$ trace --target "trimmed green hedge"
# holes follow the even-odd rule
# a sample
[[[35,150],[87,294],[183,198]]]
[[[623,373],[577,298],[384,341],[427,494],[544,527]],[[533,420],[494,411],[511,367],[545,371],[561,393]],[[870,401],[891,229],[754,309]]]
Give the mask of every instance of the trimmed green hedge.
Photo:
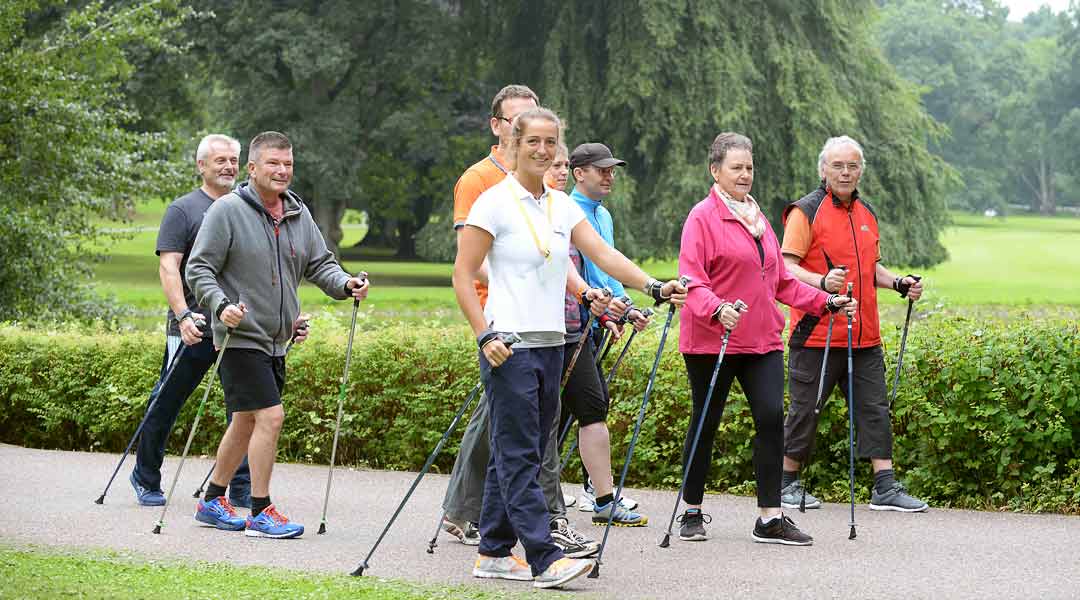
[[[894,419],[896,465],[912,492],[938,505],[1080,513],[1080,337],[1075,322],[1018,319],[1004,324],[933,315],[913,322]],[[0,327],[0,441],[27,446],[75,450],[121,451],[137,425],[160,366],[163,338],[152,334],[90,335],[71,332],[28,332]],[[464,330],[399,327],[358,334],[338,454],[341,463],[388,469],[419,469],[477,378],[474,345]],[[287,417],[280,444],[282,460],[328,462],[345,344],[343,324],[330,314],[319,315],[312,340],[295,348],[288,358],[285,398]],[[688,389],[677,341],[677,326],[672,328],[630,473],[630,483],[637,486],[677,487],[682,444],[689,421]],[[751,456],[752,418],[737,384],[733,389],[715,446],[709,489],[750,494],[754,489]],[[847,496],[847,422],[845,403],[837,393],[822,416],[815,460],[805,475],[812,490],[830,501],[845,501]],[[638,338],[613,386],[612,436],[615,457],[624,455],[659,337],[660,324]],[[212,454],[225,424],[220,389],[217,385],[192,452]],[[445,473],[451,468],[463,426],[459,427],[433,469]],[[863,501],[869,499],[869,465],[859,464],[856,490]],[[192,419],[196,402],[192,400],[179,418],[183,432]],[[170,439],[170,451],[179,452],[186,436],[178,433]],[[886,331],[892,362],[899,331]]]

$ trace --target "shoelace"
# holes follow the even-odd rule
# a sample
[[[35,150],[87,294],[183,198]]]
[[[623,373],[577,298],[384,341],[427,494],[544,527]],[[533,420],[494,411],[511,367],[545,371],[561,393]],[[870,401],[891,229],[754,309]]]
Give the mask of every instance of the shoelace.
[[[676,522],[680,524],[688,523],[693,521],[696,519],[700,519],[705,524],[710,524],[712,519],[711,515],[701,512],[696,513],[685,513],[676,518]]]
[[[234,506],[232,505],[226,497],[222,496],[218,497],[218,501],[219,505],[223,511],[231,517],[236,517],[238,513]]]
[[[570,527],[569,523],[561,521],[559,527],[561,531],[569,537],[576,543],[580,545],[583,545],[589,540],[582,534]]]
[[[280,525],[284,525],[289,522],[288,518],[280,514],[273,505],[271,505],[263,510],[261,514],[265,514],[269,518],[276,522],[276,523]]]

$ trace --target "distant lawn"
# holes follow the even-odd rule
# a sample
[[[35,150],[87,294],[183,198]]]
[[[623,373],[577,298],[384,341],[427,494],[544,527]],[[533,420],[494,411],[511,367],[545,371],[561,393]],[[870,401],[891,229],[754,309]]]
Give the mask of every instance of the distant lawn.
[[[1005,219],[955,213],[952,224],[942,233],[942,241],[951,254],[948,262],[922,272],[927,283],[924,308],[940,304],[950,308],[980,307],[979,313],[997,314],[1007,307],[1029,308],[1053,314],[1053,306],[1080,307],[1080,245],[1080,219],[1065,217],[1012,216]],[[373,285],[370,300],[363,305],[365,328],[398,321],[437,323],[461,323],[461,319],[450,284],[451,264],[396,261],[375,255],[369,259],[344,261],[347,270],[367,270]],[[136,309],[136,327],[160,327],[164,310],[164,300],[157,277],[157,258],[153,253],[157,229],[166,204],[155,200],[141,203],[132,222],[112,224],[119,229],[135,228],[135,232],[101,245],[108,255],[95,268],[97,289]],[[333,301],[306,283],[299,293],[305,311],[317,311],[329,306],[339,313],[348,313],[350,303]],[[674,277],[678,264],[673,261],[646,261],[642,267],[659,278]],[[882,306],[889,314],[902,310],[903,301],[894,294],[882,293]],[[632,290],[629,295],[640,304],[645,304],[644,295]],[[362,226],[352,225],[346,228],[347,236],[362,231]],[[890,264],[899,273],[907,270]]]
[[[1080,219],[1068,217],[1011,216],[1005,219],[953,213],[953,223],[942,234],[942,242],[949,252],[950,260],[933,268],[915,271],[925,277],[926,285],[925,302],[950,306],[993,305],[1057,305],[1080,306]],[[660,276],[671,276],[677,269],[677,261],[649,262],[644,263],[646,270]],[[883,304],[904,304],[903,300],[894,294],[881,293]],[[896,265],[885,265],[899,273],[911,272]]]
[[[172,559],[150,562],[117,552],[73,553],[39,549],[19,550],[0,547],[0,563],[4,568],[4,582],[0,589],[0,599],[108,598],[118,600],[154,598],[240,598],[279,599],[417,600],[436,597],[448,600],[514,598],[524,597],[524,593],[488,592],[460,586],[451,587],[397,582],[375,577],[353,577],[346,575],[318,575],[270,568],[240,567],[202,562],[190,563]]]

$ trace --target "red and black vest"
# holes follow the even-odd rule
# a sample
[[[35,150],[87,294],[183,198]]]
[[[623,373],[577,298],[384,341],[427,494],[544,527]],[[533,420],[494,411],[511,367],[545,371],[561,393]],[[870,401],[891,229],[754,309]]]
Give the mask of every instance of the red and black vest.
[[[826,273],[834,267],[846,266],[848,270],[842,294],[846,289],[848,281],[853,283],[853,296],[858,302],[858,309],[852,332],[854,348],[874,347],[881,344],[875,275],[877,261],[879,254],[879,232],[876,216],[872,208],[860,199],[856,190],[850,204],[846,207],[823,186],[786,207],[782,216],[785,224],[789,213],[796,208],[803,210],[811,226],[811,245],[799,265],[814,273]],[[791,325],[790,346],[824,347],[828,319],[791,308],[790,321]],[[846,345],[846,318],[839,317],[833,320],[832,346]]]

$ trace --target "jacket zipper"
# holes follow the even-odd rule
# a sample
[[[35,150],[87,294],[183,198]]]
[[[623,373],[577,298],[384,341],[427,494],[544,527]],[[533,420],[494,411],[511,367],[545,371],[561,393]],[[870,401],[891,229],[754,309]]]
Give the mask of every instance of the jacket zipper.
[[[860,317],[859,322],[858,343],[861,348],[861,338],[863,330],[863,323],[861,318],[863,293],[863,275],[861,269],[861,260],[859,256],[859,250],[856,233],[852,217],[852,213],[855,199],[853,199],[851,204],[848,208],[847,213],[853,239],[858,277],[858,286],[860,298],[860,302],[857,311]]]
[[[280,231],[280,227],[279,223],[273,223],[274,233],[274,248],[277,261],[277,276],[279,291],[279,310],[278,314],[279,322],[278,328],[273,338],[273,352],[276,357],[277,344],[276,341],[280,335],[283,323],[284,284],[283,283],[282,268],[280,252],[280,240],[279,235]],[[284,221],[284,214],[281,220]]]

